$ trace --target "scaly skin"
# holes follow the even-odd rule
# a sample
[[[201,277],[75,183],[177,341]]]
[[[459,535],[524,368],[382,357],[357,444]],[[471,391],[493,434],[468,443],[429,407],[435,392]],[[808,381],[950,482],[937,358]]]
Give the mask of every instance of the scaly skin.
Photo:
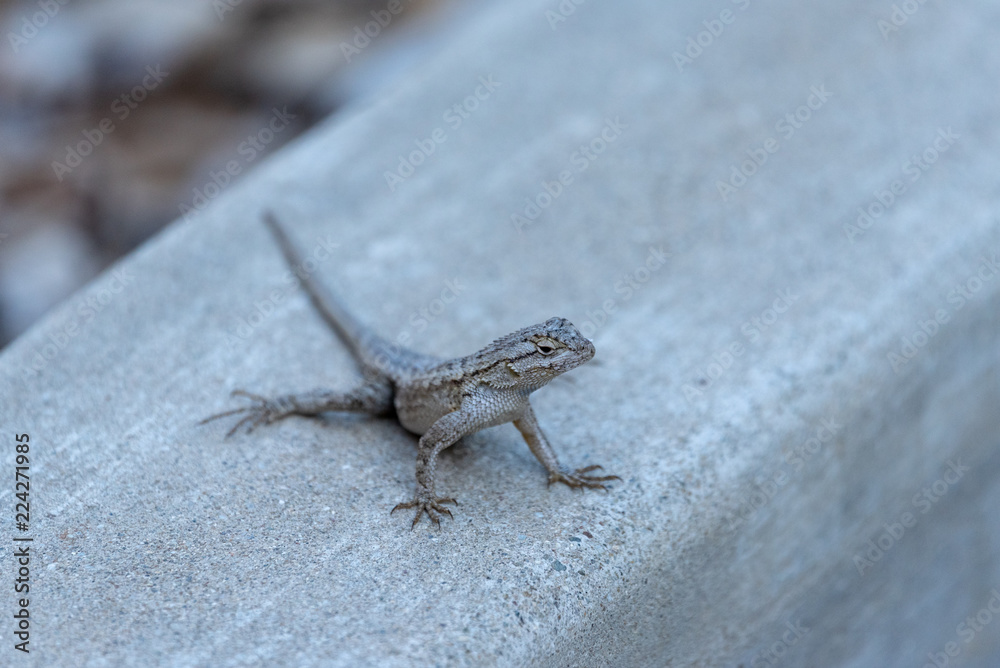
[[[416,472],[417,489],[413,501],[397,504],[392,510],[417,509],[411,528],[425,515],[438,526],[442,515],[453,516],[443,504],[458,504],[454,498],[435,496],[435,471],[438,454],[464,436],[491,426],[513,422],[540,463],[547,469],[549,483],[559,482],[574,488],[607,488],[603,483],[620,477],[591,475],[602,467],[594,465],[572,471],[561,465],[538,423],[529,401],[529,395],[556,377],[589,361],[595,354],[594,346],[565,318],[553,318],[497,339],[475,354],[446,361],[391,345],[360,324],[328,293],[307,274],[300,277],[315,307],[355,355],[364,376],[363,384],[349,393],[336,393],[321,389],[270,399],[239,390],[233,393],[250,399],[253,403],[208,417],[200,423],[232,415],[242,416],[226,436],[245,425],[248,431],[292,415],[314,416],[327,411],[349,411],[380,415],[395,411],[401,425],[419,436]],[[302,260],[272,214],[263,215],[293,271]]]

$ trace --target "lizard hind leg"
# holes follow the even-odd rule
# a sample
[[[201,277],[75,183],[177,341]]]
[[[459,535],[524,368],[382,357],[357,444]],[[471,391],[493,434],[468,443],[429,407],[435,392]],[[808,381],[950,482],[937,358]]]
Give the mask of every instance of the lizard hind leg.
[[[324,389],[317,389],[306,393],[283,395],[273,398],[268,398],[241,390],[234,391],[232,396],[241,396],[251,400],[251,404],[218,413],[201,420],[199,424],[234,415],[243,415],[226,434],[227,438],[246,425],[247,434],[259,426],[270,424],[291,415],[314,416],[331,411],[358,412],[379,415],[390,411],[392,407],[392,390],[388,383],[370,381],[348,392],[335,392]]]

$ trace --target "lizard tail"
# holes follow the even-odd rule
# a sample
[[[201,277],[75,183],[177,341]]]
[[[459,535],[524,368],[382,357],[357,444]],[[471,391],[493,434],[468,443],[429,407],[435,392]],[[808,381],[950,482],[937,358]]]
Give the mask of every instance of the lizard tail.
[[[272,212],[266,209],[263,214],[263,219],[273,234],[286,260],[293,272],[301,281],[312,303],[320,315],[350,350],[353,356],[364,366],[377,365],[378,358],[388,343],[373,334],[350,314],[334,296],[314,279],[311,273],[302,270],[303,259]]]

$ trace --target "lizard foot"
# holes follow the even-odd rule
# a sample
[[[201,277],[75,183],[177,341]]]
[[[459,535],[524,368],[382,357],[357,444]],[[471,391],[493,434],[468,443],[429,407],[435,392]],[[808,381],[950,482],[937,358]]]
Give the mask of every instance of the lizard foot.
[[[550,485],[555,482],[560,482],[568,485],[569,487],[578,489],[587,488],[607,489],[603,482],[622,479],[616,475],[600,476],[588,475],[588,472],[604,468],[599,465],[591,465],[571,472],[568,470],[562,470],[555,473],[550,473],[548,483]]]
[[[247,425],[246,433],[249,433],[259,426],[269,424],[295,413],[295,407],[282,398],[270,399],[241,390],[232,391],[232,396],[242,396],[251,399],[254,403],[250,405],[215,414],[202,420],[197,424],[204,424],[214,420],[232,415],[246,413],[226,434],[227,438],[233,434],[243,425]]]
[[[428,495],[418,494],[416,499],[409,502],[397,504],[390,512],[391,514],[398,510],[414,508],[418,509],[411,525],[411,530],[414,528],[425,512],[431,521],[440,526],[440,514],[446,514],[452,517],[450,510],[439,504],[448,503],[459,505],[456,499],[448,497],[435,497]]]

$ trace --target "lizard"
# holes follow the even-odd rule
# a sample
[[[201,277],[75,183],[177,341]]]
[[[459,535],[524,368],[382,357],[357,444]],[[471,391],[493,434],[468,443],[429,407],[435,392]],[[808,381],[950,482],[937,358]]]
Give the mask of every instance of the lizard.
[[[326,412],[358,412],[378,416],[394,415],[405,429],[419,436],[416,469],[416,494],[411,501],[399,503],[389,512],[416,508],[411,531],[425,514],[438,527],[442,516],[454,517],[445,504],[459,505],[455,498],[436,496],[436,469],[438,455],[461,438],[488,427],[512,422],[548,474],[548,484],[559,482],[574,488],[606,488],[605,482],[622,478],[614,475],[595,475],[602,467],[596,464],[573,470],[561,464],[537,420],[528,396],[560,375],[589,361],[595,356],[595,345],[565,318],[555,317],[499,338],[472,355],[448,360],[407,349],[387,341],[357,320],[310,273],[296,270],[302,266],[302,257],[275,216],[267,210],[262,215],[284,257],[300,281],[317,312],[350,350],[362,373],[363,383],[351,391],[339,393],[324,389],[269,398],[238,389],[231,394],[250,400],[249,404],[209,416],[198,424],[234,415],[242,416],[226,434],[227,439],[245,425],[247,432],[293,415],[314,417]]]

